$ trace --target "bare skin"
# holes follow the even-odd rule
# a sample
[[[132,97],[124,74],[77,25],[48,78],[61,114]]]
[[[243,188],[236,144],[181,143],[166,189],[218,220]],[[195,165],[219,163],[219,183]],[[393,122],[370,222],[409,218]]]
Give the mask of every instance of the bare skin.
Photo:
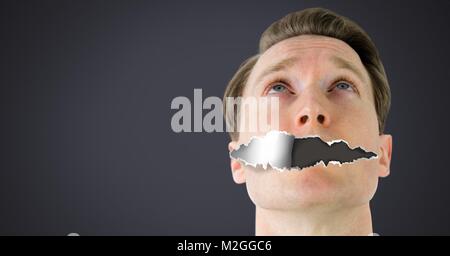
[[[392,151],[392,135],[379,133],[377,116],[375,108],[370,78],[357,53],[348,45],[342,41],[328,37],[312,35],[303,35],[284,40],[273,46],[262,54],[251,73],[242,97],[278,97],[280,105],[279,129],[299,137],[318,135],[325,140],[345,139],[352,148],[360,146],[377,154],[379,158],[368,160],[363,160],[350,164],[324,166],[320,165],[297,171],[280,172],[275,170],[263,170],[252,167],[231,159],[231,168],[234,181],[239,184],[246,183],[248,193],[256,208],[256,235],[367,235],[373,232],[369,202],[375,194],[379,177],[388,177]],[[270,130],[270,123],[268,130],[255,132],[241,132],[238,140],[229,142],[229,150],[236,149],[240,144],[247,143],[252,136],[262,136]]]

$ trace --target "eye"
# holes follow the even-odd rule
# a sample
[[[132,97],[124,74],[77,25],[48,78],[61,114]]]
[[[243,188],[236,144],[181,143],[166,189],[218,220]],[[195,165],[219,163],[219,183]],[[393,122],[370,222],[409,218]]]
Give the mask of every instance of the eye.
[[[347,83],[343,82],[339,82],[335,87],[341,90],[347,90],[351,88],[351,86]]]
[[[283,93],[283,92],[287,91],[287,89],[285,85],[279,83],[272,85],[269,91],[268,90],[268,94]]]
[[[336,82],[333,82],[331,87],[328,90],[328,92],[331,92],[336,89],[340,91],[345,91],[354,92],[359,94],[359,93],[353,82],[349,79],[345,77],[339,77],[339,78],[334,81]]]

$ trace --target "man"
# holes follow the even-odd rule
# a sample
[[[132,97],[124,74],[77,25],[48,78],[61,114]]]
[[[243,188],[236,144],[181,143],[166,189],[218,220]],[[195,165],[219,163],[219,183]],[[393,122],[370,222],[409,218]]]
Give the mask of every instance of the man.
[[[259,53],[244,62],[229,83],[224,96],[248,98],[277,97],[279,104],[278,129],[299,137],[318,136],[325,141],[345,140],[351,148],[360,146],[377,154],[375,159],[357,161],[340,165],[317,165],[300,170],[280,171],[270,168],[253,167],[235,159],[231,159],[231,168],[234,181],[239,184],[246,183],[247,191],[256,208],[256,235],[367,235],[373,233],[370,207],[369,203],[377,189],[378,177],[388,177],[392,150],[392,136],[383,132],[390,104],[390,91],[385,72],[376,48],[370,38],[358,25],[346,18],[322,8],[312,8],[289,14],[271,25],[261,36]],[[243,131],[231,132],[230,152],[251,141],[253,136],[263,136],[269,131]],[[230,119],[232,109],[225,104],[226,121],[235,121]]]

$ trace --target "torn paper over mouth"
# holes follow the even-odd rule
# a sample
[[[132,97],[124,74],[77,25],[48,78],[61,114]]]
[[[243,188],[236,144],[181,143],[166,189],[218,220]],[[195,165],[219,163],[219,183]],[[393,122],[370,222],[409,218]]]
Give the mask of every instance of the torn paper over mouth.
[[[276,131],[270,131],[263,137],[253,137],[248,144],[243,144],[237,149],[230,152],[230,157],[243,162],[254,167],[261,166],[266,170],[268,165],[280,171],[291,169],[298,170],[305,168],[314,166],[322,162],[326,167],[330,163],[336,164],[351,163],[359,159],[367,159],[378,158],[375,153],[366,151],[360,147],[352,149],[348,146],[347,142],[343,140],[336,140],[329,142],[325,142],[319,137],[308,137],[298,138],[286,132]]]

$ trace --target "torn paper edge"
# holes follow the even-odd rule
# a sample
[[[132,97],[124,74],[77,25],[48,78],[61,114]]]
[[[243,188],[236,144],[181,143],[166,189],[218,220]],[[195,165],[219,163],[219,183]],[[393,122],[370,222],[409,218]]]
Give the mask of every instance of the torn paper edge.
[[[345,140],[341,139],[337,139],[329,141],[325,141],[318,135],[309,135],[302,137],[296,137],[292,134],[285,131],[278,131],[272,130],[261,136],[252,136],[247,143],[243,143],[239,145],[236,149],[229,152],[230,158],[239,161],[243,162],[245,166],[249,165],[255,168],[259,165],[261,165],[265,171],[267,168],[268,164],[271,168],[281,172],[288,171],[300,171],[305,169],[314,167],[321,164],[325,167],[328,167],[330,164],[337,165],[340,167],[345,164],[352,164],[356,161],[378,159],[378,154],[370,150],[367,150],[361,146],[357,146],[353,147]],[[343,142],[352,150],[359,148],[366,152],[370,152],[376,155],[368,158],[357,158],[350,162],[341,163],[340,161],[329,161],[327,166],[325,162],[321,160],[310,166],[305,167],[301,168],[299,167],[283,168],[273,167],[267,160],[267,163],[252,163],[248,162],[244,159],[238,158],[233,157],[231,154],[235,151],[239,150],[242,145],[248,147],[251,142],[255,139],[265,139],[269,133],[279,133],[294,137],[295,139],[318,138],[330,146],[336,143]]]

